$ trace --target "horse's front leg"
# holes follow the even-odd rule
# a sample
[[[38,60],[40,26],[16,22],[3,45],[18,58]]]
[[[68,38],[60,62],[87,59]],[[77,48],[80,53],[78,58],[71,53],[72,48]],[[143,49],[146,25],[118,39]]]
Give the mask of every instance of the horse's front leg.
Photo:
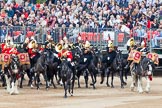
[[[83,73],[84,75],[85,82],[86,84],[86,88],[88,88],[88,71],[87,70]]]
[[[101,80],[100,84],[103,84],[105,75],[105,70],[102,70],[101,73]]]
[[[21,74],[20,87],[21,88],[23,88],[22,84],[24,79],[24,74]]]
[[[47,71],[45,69],[45,74],[44,74],[46,85],[46,89],[47,91],[49,87],[48,82]]]
[[[111,71],[111,88],[114,88],[113,82],[114,78],[114,71]]]
[[[10,87],[11,85],[10,86],[10,81],[7,75],[5,73],[5,77],[7,86],[7,92],[9,93],[11,89]]]
[[[91,77],[93,85],[92,83],[93,87],[93,89],[95,89],[95,85],[93,76],[94,76],[92,72],[90,72]],[[88,72],[88,69],[87,70]]]
[[[71,85],[72,83],[71,92],[71,96],[73,96],[73,92],[75,80],[75,74],[73,74],[72,82]]]
[[[123,75],[123,71],[121,70],[119,70],[120,75],[121,87],[122,88],[124,88],[124,84]]]
[[[131,91],[134,91],[135,86],[136,82],[136,77],[135,73],[132,72],[131,74],[132,80],[131,86],[130,87]]]
[[[65,94],[64,93],[64,98],[67,98],[67,83],[68,82],[62,81],[64,86],[64,90]]]
[[[54,88],[56,89],[57,88],[55,84],[53,79],[54,77],[55,76],[51,77],[51,82]]]
[[[143,93],[142,82],[142,76],[138,75],[138,85],[137,89],[139,93]]]
[[[19,94],[18,87],[18,80],[16,78],[15,82],[15,86],[14,90],[15,94]]]
[[[38,91],[40,89],[39,84],[40,84],[40,80],[39,76],[40,78],[40,73],[37,73],[36,76],[36,80],[37,84],[36,82],[37,88]]]
[[[148,94],[150,91],[150,87],[151,89],[150,85],[150,81],[149,76],[146,76],[146,82],[147,80],[146,88],[145,89]]]
[[[77,70],[77,76],[78,84],[78,88],[81,88],[80,83],[80,74]]]
[[[110,71],[108,68],[106,71],[107,79],[106,83],[107,87],[110,87],[109,83],[109,79]]]

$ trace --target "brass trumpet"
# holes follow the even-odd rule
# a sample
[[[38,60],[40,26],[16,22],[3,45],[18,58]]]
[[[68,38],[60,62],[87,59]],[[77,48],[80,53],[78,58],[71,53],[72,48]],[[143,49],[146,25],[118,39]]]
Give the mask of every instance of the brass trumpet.
[[[55,50],[58,52],[61,52],[63,48],[63,45],[59,43],[55,46]]]

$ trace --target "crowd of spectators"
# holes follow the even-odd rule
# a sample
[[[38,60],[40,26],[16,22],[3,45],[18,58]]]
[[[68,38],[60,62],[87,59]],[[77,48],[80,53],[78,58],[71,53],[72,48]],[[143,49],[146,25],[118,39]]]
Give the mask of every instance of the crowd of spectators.
[[[7,26],[31,26],[37,29],[41,27],[45,28],[43,32],[44,33],[55,30],[59,27],[64,28],[68,28],[65,33],[70,36],[77,36],[79,32],[86,29],[87,30],[99,28],[100,31],[103,31],[108,28],[116,29],[123,32],[126,32],[131,35],[144,36],[148,28],[149,29],[162,29],[162,4],[161,0],[48,0],[43,4],[36,4],[35,0],[28,0],[21,3],[11,2],[5,2],[2,0],[0,0],[0,27]],[[0,33],[2,36],[2,30]],[[137,32],[131,32],[135,30]],[[162,31],[161,34],[162,37]]]

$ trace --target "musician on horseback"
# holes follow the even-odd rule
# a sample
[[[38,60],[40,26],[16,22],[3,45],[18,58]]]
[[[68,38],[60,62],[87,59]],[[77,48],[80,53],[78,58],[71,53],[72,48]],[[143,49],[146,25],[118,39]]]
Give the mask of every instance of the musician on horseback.
[[[129,53],[132,52],[130,51],[136,49],[137,47],[135,44],[134,38],[132,37],[127,41],[127,46],[128,55],[129,57]],[[123,68],[128,69],[130,65],[132,62],[132,60],[128,60],[128,64]]]
[[[72,64],[72,61],[73,57],[72,53],[69,49],[69,45],[67,44],[65,44],[61,52],[58,53],[58,57],[61,59],[66,58],[67,59],[69,68],[73,70],[71,71],[74,71],[74,64]]]
[[[90,66],[91,61],[93,58],[93,57],[90,46],[90,42],[88,41],[86,41],[84,45],[83,52],[83,57],[80,61],[79,64],[78,71],[81,71],[87,68],[88,68],[89,64]]]
[[[113,41],[111,40],[108,41],[107,51],[106,55],[103,57],[102,62],[102,63],[106,63],[108,67],[112,64],[116,56],[116,52],[114,48],[115,48],[113,44]],[[115,66],[118,68],[116,68],[118,71],[119,67],[120,66]],[[117,65],[117,64],[116,63],[116,65]]]
[[[35,39],[34,38],[30,38],[32,39],[30,43],[28,45],[28,52],[30,59],[31,64],[31,68],[33,68],[35,63],[37,62],[37,60],[40,56],[41,55],[37,52],[39,52],[38,47],[38,45]]]

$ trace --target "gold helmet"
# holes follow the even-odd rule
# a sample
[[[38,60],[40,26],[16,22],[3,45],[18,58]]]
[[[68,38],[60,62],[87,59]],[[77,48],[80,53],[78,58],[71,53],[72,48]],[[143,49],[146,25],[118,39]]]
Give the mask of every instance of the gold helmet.
[[[110,40],[108,42],[108,47],[110,48],[114,48],[113,42]]]
[[[130,47],[132,47],[136,44],[135,43],[133,36],[131,39],[130,37],[130,41],[129,44],[130,42]]]
[[[86,41],[84,46],[85,48],[89,48],[91,44],[90,43],[89,41]]]
[[[55,50],[58,52],[61,52],[63,48],[63,45],[59,43],[55,46]]]

